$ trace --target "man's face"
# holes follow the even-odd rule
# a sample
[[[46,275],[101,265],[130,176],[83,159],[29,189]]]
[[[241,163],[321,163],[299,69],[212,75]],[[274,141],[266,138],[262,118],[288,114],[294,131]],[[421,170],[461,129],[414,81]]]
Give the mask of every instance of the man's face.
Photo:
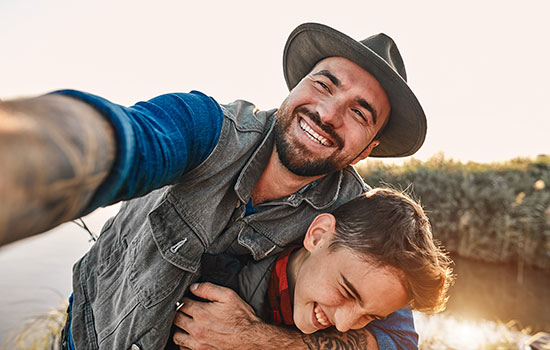
[[[303,176],[319,176],[338,170],[367,157],[372,149],[371,141],[389,118],[390,108],[388,97],[376,79],[369,73],[351,61],[341,57],[330,57],[319,62],[315,67],[291,92],[282,104],[277,114],[277,121],[275,127],[275,141],[278,154],[282,164],[295,174]]]
[[[341,332],[345,332],[351,329],[360,329],[374,319],[382,319],[391,313],[405,306],[408,302],[408,294],[402,283],[402,271],[393,267],[379,266],[354,253],[346,248],[338,248],[332,251],[328,248],[333,234],[319,229],[317,233],[308,231],[304,240],[304,246],[301,257],[297,257],[295,261],[301,261],[293,272],[289,271],[295,283],[293,298],[293,318],[296,325],[303,333],[309,334],[329,327],[334,326]]]

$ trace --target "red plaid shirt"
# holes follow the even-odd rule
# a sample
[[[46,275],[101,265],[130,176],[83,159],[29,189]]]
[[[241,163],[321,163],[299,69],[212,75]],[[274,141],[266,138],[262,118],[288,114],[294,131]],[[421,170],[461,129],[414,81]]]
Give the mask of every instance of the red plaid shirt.
[[[266,304],[266,314],[269,323],[274,324],[294,325],[292,305],[288,286],[287,271],[288,260],[290,255],[298,246],[290,247],[280,253],[273,267],[270,278],[267,295],[268,302]]]

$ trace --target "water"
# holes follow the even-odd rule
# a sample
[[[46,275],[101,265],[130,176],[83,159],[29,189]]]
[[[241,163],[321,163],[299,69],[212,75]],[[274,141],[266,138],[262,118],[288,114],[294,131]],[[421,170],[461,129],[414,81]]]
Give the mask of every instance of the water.
[[[518,271],[518,266],[514,264],[502,264],[486,263],[454,257],[456,264],[455,271],[458,276],[457,281],[451,289],[447,312],[454,316],[458,316],[470,319],[483,319],[504,322],[516,321],[519,328],[529,327],[534,331],[543,331],[550,332],[550,271],[528,268]]]
[[[71,291],[71,267],[89,248],[92,244],[87,233],[73,223],[67,223],[43,235],[25,240],[0,248],[0,344],[4,343],[10,334],[17,331],[25,320],[44,314],[53,308],[58,308],[67,298]],[[473,320],[482,319],[505,322],[512,320],[517,321],[521,327],[531,326],[533,331],[543,330],[550,331],[550,272],[531,269],[524,269],[522,283],[518,282],[517,266],[484,263],[455,257],[458,278],[456,284],[452,288],[447,314]],[[112,206],[95,212],[84,219],[93,232],[98,233],[104,221],[117,212],[119,206]]]
[[[18,331],[25,321],[43,315],[53,308],[58,308],[66,301],[72,290],[71,283],[72,265],[91,247],[90,237],[88,233],[73,223],[66,223],[46,233],[7,245],[0,248],[0,345]],[[97,210],[83,219],[92,231],[97,234],[106,220],[118,211],[119,205]]]

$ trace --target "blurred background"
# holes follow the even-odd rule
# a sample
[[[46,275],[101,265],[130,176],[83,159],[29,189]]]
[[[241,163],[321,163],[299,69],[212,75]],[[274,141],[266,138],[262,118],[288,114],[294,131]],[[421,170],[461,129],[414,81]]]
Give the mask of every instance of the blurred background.
[[[405,60],[409,82],[423,106],[429,121],[425,146],[411,159],[367,160],[357,167],[370,185],[389,184],[399,188],[409,188],[429,212],[435,235],[452,252],[458,277],[446,312],[437,316],[415,315],[424,349],[451,348],[460,349],[519,348],[528,336],[540,331],[550,332],[550,151],[550,89],[549,2],[545,0],[507,1],[346,1],[225,1],[195,2],[173,1],[138,1],[0,0],[0,100],[28,96],[66,88],[81,89],[127,106],[166,92],[201,90],[223,104],[240,98],[254,102],[261,109],[276,108],[287,94],[282,71],[282,53],[287,36],[298,24],[311,21],[327,24],[359,40],[382,31],[395,39]],[[8,344],[30,319],[45,325],[63,305],[71,290],[71,267],[92,245],[88,233],[73,223],[64,224],[48,233],[0,248],[0,344]],[[105,220],[118,211],[117,205],[97,210],[83,220],[97,234]]]

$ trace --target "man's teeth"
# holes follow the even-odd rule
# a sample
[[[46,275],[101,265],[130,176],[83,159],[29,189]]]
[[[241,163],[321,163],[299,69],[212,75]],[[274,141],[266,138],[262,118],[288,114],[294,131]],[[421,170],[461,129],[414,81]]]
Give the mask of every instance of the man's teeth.
[[[322,136],[318,134],[313,130],[302,120],[300,120],[300,126],[305,132],[312,140],[316,141],[325,146],[330,146],[331,142]]]
[[[314,311],[315,311],[316,318],[319,323],[324,326],[329,326],[329,323],[326,317],[321,309],[317,306],[316,306]]]

